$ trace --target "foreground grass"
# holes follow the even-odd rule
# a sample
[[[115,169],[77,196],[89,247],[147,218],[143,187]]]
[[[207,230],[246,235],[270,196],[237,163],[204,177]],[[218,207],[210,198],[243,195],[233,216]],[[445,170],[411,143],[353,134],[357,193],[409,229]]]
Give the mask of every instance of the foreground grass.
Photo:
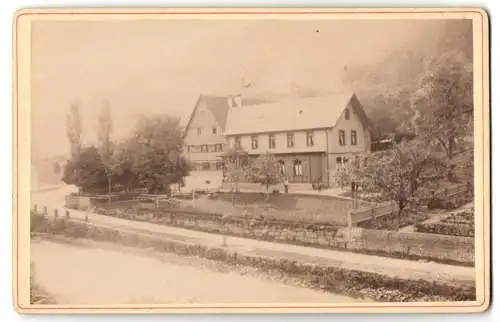
[[[37,282],[36,277],[35,268],[33,264],[30,264],[30,303],[33,304],[56,304],[54,300]]]

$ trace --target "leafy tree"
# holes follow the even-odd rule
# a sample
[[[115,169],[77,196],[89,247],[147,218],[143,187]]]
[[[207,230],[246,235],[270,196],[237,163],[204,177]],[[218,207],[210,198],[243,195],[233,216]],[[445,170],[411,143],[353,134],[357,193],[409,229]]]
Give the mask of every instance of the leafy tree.
[[[103,193],[106,189],[106,176],[104,164],[102,163],[98,149],[95,147],[91,146],[83,148],[76,159],[68,160],[64,170],[63,181],[68,184],[72,184],[80,188],[81,191],[87,193]]]
[[[236,191],[238,182],[244,181],[247,177],[250,158],[247,152],[242,149],[230,148],[222,155],[223,163],[223,170],[226,180],[235,185]]]
[[[114,168],[112,174],[112,181],[117,188],[121,191],[126,190],[132,190],[138,188],[140,188],[140,184],[137,175],[134,171],[133,155],[133,151],[129,148],[128,141],[124,141],[114,146]]]
[[[249,165],[250,160],[247,152],[242,149],[230,148],[222,155],[223,163],[223,171],[225,180],[230,184],[231,195],[232,199],[232,203],[234,204],[234,193],[239,191],[238,183],[248,179]]]
[[[432,72],[425,57],[443,57],[457,54],[463,57],[464,62],[462,66],[471,66],[473,49],[472,24],[471,20],[450,20],[446,21],[434,22],[433,35],[415,39],[412,45],[393,51],[381,61],[366,65],[353,65],[345,66],[342,76],[343,82],[354,90],[360,99],[377,132],[378,136],[383,136],[398,131],[400,124],[410,119],[414,114],[412,110],[414,95],[422,86],[422,79]]]
[[[188,175],[189,171],[188,163],[182,155],[183,133],[180,124],[179,119],[166,116],[160,116],[158,117],[147,117],[140,119],[131,138],[126,141],[124,145],[128,156],[132,171],[139,186],[147,188],[149,193],[169,193],[171,184],[181,182],[184,177]]]
[[[339,167],[335,173],[334,179],[337,185],[341,187],[351,189],[353,184],[360,184],[359,179],[362,175],[363,167],[363,161],[366,160],[367,155],[360,155],[355,158],[349,159],[349,161],[345,163],[342,167]]]
[[[419,88],[416,92],[413,99],[413,105],[415,112],[412,123],[417,133],[430,143],[437,142],[450,161],[457,152],[457,145],[461,143],[463,136],[467,134],[467,128],[471,124],[473,105],[473,82],[472,67],[462,53],[455,51],[446,54],[430,62],[428,69],[421,79]]]
[[[112,129],[112,124],[111,111],[108,102],[106,101],[104,106],[99,117],[98,128],[98,140],[99,144],[98,147],[101,159],[104,165],[107,181],[107,191],[109,195],[112,191],[112,185],[113,173],[118,165],[116,163],[114,159],[113,143],[111,139]]]
[[[83,137],[82,122],[81,118],[79,105],[77,103],[73,103],[70,108],[70,112],[67,116],[66,123],[66,133],[68,140],[70,144],[71,155],[71,159],[76,159],[82,148],[82,141]]]
[[[78,159],[79,159],[82,148],[82,123],[79,106],[77,103],[71,103],[70,110],[66,118],[66,135],[68,139],[70,147],[70,158],[68,162],[64,168],[64,178],[66,183],[73,184],[77,180],[74,166]]]
[[[425,142],[414,140],[410,142],[404,141],[399,144],[395,145],[393,149],[368,155],[362,165],[355,171],[351,171],[351,180],[343,182],[357,181],[364,192],[379,193],[382,199],[394,201],[398,207],[398,211],[395,224],[396,229],[399,228],[399,224],[402,213],[411,203],[417,203],[427,198],[429,193],[428,185],[439,180],[446,166],[439,154],[433,153],[427,146]]]
[[[252,162],[250,174],[254,181],[266,186],[266,191],[267,199],[269,196],[269,187],[276,184],[280,183],[283,179],[276,158],[270,153],[265,153]]]

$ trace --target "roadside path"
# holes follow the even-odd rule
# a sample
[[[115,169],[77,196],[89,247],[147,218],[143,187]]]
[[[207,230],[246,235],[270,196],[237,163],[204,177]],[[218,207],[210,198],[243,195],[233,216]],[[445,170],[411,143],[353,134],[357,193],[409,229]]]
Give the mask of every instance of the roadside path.
[[[144,222],[139,222],[91,213],[89,217],[89,222],[95,225],[140,234],[151,235],[182,242],[200,244],[215,247],[222,247],[224,238],[226,241],[226,248],[231,251],[251,255],[266,256],[294,260],[304,263],[321,263],[326,265],[375,273],[396,277],[411,279],[422,279],[433,281],[468,283],[475,281],[475,272],[473,267],[465,267],[429,262],[412,261],[339,251],[261,241],[237,237],[225,237],[220,235],[167,226]],[[58,207],[60,216],[64,216],[64,196],[68,189],[59,189],[38,193],[34,193],[32,203],[36,203],[40,210],[45,204],[48,208],[49,216],[53,216],[54,209]],[[86,213],[82,211],[70,210],[71,218],[84,220]]]

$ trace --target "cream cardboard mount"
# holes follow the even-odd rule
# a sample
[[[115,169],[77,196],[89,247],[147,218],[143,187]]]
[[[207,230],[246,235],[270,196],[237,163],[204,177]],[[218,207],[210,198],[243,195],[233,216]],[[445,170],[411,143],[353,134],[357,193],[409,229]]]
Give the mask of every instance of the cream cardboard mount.
[[[490,297],[490,194],[488,17],[484,10],[471,8],[421,9],[194,9],[22,9],[15,14],[14,24],[14,262],[14,307],[20,313],[343,313],[478,312],[488,309]]]

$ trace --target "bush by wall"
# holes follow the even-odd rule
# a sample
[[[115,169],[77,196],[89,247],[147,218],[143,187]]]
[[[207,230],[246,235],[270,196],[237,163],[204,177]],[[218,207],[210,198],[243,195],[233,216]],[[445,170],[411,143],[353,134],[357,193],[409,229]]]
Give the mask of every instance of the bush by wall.
[[[440,222],[438,223],[422,223],[415,226],[416,231],[424,233],[436,234],[453,236],[457,236],[474,237],[474,223],[454,223]]]
[[[446,189],[438,193],[429,201],[427,205],[429,209],[443,209],[450,210],[455,209],[469,202],[473,201],[473,192],[468,185],[458,185],[452,188]]]
[[[394,230],[396,225],[398,214],[399,213],[395,212],[389,215],[367,220],[362,221],[358,222],[356,226],[368,229],[389,230]],[[405,227],[410,225],[414,225],[429,218],[425,213],[419,213],[415,214],[408,211],[404,211],[399,219],[399,228]]]
[[[474,224],[474,213],[473,209],[469,209],[468,211],[463,211],[458,213],[454,213],[445,218],[440,221],[444,223],[457,224]]]
[[[411,280],[396,278],[378,274],[329,266],[322,264],[300,263],[296,261],[230,252],[226,249],[163,239],[150,235],[125,232],[113,229],[94,226],[88,223],[72,220],[64,217],[54,220],[50,220],[45,217],[33,219],[40,214],[32,212],[32,232],[35,233],[39,232],[62,235],[70,237],[88,238],[98,241],[108,241],[136,247],[149,247],[183,256],[197,256],[234,265],[250,266],[265,272],[279,272],[291,278],[299,279],[316,288],[353,297],[369,297],[377,301],[392,302],[431,301],[462,301],[475,300],[475,286],[471,284],[465,285],[453,285],[423,280]]]

